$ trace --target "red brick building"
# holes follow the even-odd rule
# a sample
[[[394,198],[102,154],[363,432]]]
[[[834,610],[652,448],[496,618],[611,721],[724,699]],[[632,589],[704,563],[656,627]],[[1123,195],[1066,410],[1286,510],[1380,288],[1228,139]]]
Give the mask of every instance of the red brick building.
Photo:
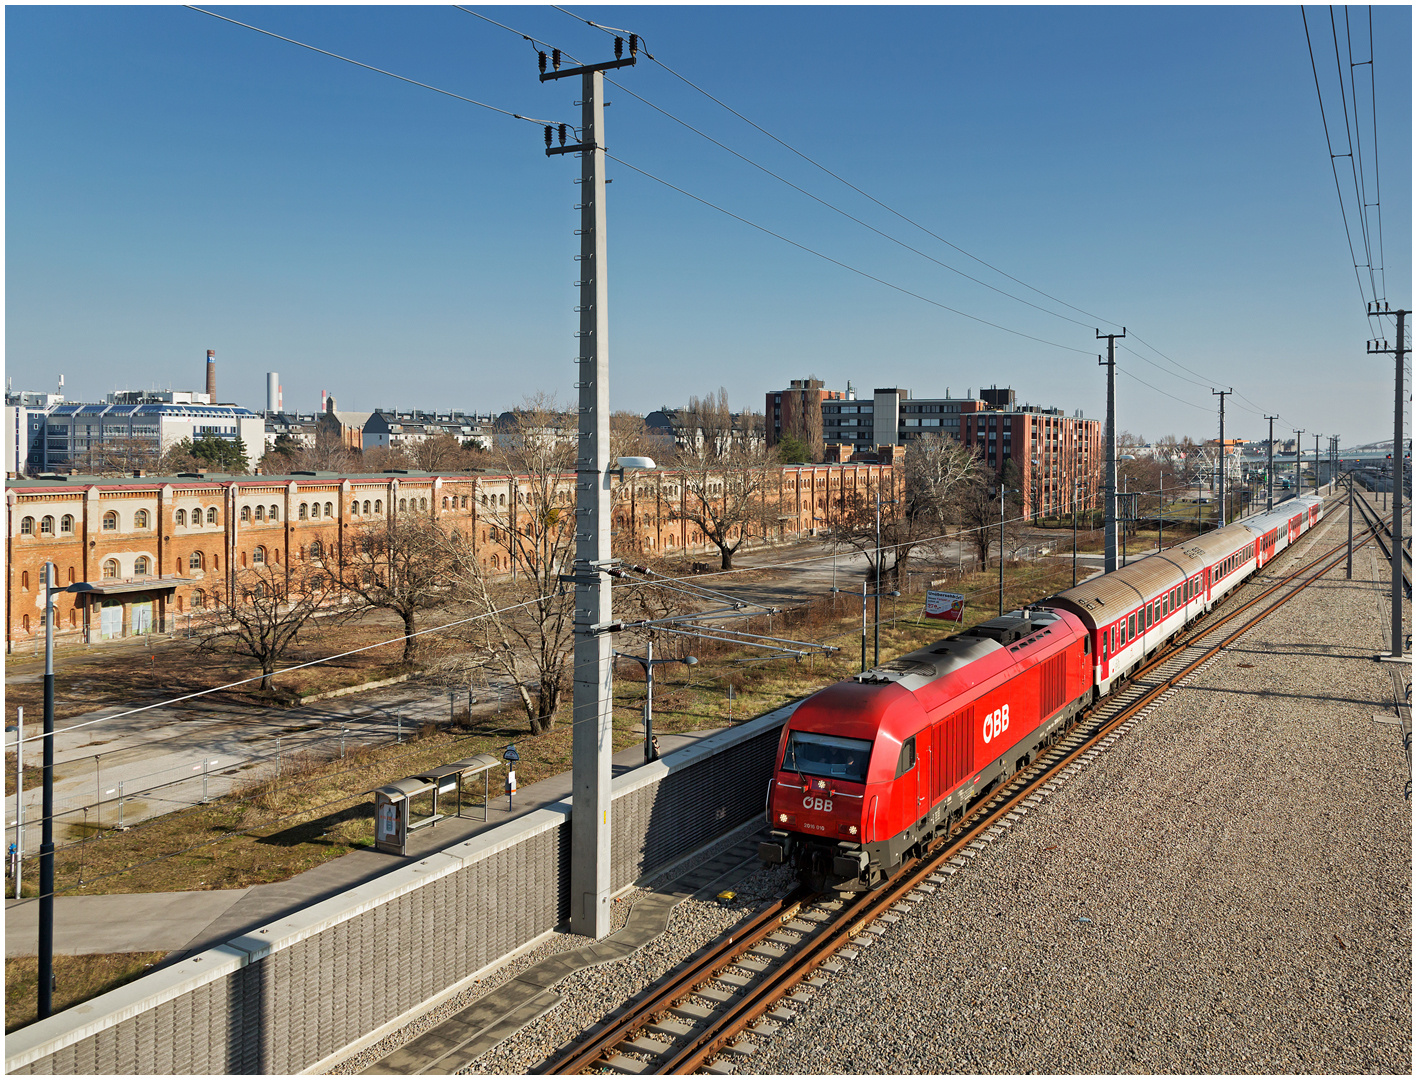
[[[1011,460],[1018,468],[1025,516],[1070,514],[1076,482],[1080,509],[1096,508],[1103,464],[1101,421],[1063,416],[1060,410],[1025,406],[1008,410],[986,409],[961,416],[961,444],[974,448],[986,465],[1000,475]]]
[[[492,574],[511,570],[506,522],[523,520],[523,479],[507,475],[355,474],[312,473],[283,476],[45,477],[7,481],[6,649],[36,641],[43,636],[43,564],[54,561],[60,587],[85,583],[85,590],[56,596],[56,638],[90,642],[179,629],[185,617],[205,615],[235,587],[238,570],[262,566],[295,568],[339,553],[360,527],[414,513],[470,534],[479,562]],[[611,515],[627,549],[668,554],[714,550],[691,523],[673,516],[687,499],[682,476],[668,470],[627,476]],[[781,466],[771,498],[778,503],[777,525],[767,540],[788,539],[819,527],[829,499],[894,483],[897,475],[890,465],[856,464]],[[557,501],[573,506],[575,477],[568,474],[558,486]]]

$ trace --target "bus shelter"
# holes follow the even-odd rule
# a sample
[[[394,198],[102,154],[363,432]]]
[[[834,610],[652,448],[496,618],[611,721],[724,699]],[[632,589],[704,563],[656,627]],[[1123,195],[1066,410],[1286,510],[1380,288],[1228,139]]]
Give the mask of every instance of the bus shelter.
[[[501,761],[492,755],[479,754],[472,757],[425,771],[414,778],[434,785],[434,811],[438,814],[438,807],[447,795],[455,793],[455,816],[460,818],[464,781],[472,782],[480,772],[484,779],[484,821],[488,821],[489,795],[488,773],[491,769],[500,765]]]

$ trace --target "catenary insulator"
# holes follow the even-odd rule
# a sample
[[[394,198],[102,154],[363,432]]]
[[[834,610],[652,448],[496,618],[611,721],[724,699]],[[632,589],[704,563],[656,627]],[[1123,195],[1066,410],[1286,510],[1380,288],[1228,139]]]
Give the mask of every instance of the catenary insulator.
[[[614,53],[617,60],[618,60],[622,57],[623,49],[623,39],[617,35],[614,40]]]
[[[559,70],[561,62],[561,53],[559,49],[553,49],[551,54],[552,58],[552,65],[554,70]]]
[[[544,129],[544,135],[546,146],[549,150],[552,144],[552,129],[550,125],[546,125]]]
[[[566,142],[566,136],[567,128],[566,124],[563,123],[558,125],[558,133],[560,145],[564,146]]]
[[[547,62],[547,54],[543,51],[538,51],[538,59],[539,71],[544,74],[546,70]]]
[[[637,54],[639,43],[637,34],[631,34],[629,40],[630,56],[634,56]]]

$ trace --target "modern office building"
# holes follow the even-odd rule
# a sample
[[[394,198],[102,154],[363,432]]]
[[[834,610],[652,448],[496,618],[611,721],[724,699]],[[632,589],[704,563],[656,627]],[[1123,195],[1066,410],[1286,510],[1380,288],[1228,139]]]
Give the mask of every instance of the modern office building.
[[[264,422],[259,414],[237,406],[206,403],[204,394],[179,391],[123,392],[110,395],[107,404],[68,403],[11,404],[8,398],[25,395],[8,395],[4,411],[4,450],[7,474],[37,475],[45,472],[92,471],[97,461],[121,448],[144,452],[154,458],[185,438],[215,437],[232,441],[243,439],[249,456],[259,457],[264,439]]]

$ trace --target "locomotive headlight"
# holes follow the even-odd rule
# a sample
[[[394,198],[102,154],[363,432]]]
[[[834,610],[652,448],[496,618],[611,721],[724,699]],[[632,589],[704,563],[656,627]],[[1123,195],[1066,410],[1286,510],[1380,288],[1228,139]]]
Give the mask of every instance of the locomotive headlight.
[[[789,815],[785,813],[780,813],[779,818],[780,823],[787,823],[789,819]]]
[[[858,831],[857,826],[851,825],[848,830],[849,834],[853,836],[857,835]]]

